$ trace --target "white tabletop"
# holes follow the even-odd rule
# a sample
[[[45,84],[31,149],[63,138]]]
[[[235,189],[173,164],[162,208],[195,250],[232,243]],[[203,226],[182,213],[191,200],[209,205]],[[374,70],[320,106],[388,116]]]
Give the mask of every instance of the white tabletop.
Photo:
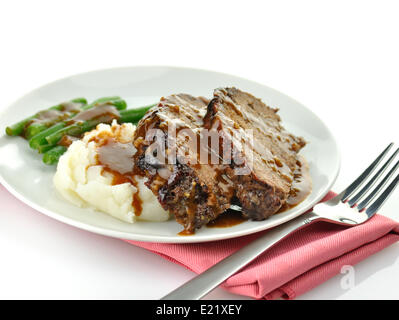
[[[0,3],[1,56],[0,63],[1,109],[25,93],[51,80],[86,71],[124,65],[175,65],[211,69],[244,77],[263,83],[293,97],[317,113],[335,135],[342,154],[342,169],[333,191],[342,189],[390,142],[399,143],[398,109],[399,57],[397,6],[395,2],[335,1],[328,6],[318,1],[281,1],[273,5],[261,5],[257,2],[246,1],[237,6],[231,1],[180,2],[176,1],[101,2],[70,1],[26,1]],[[192,277],[193,273],[154,254],[121,241],[83,231],[61,223],[31,210],[16,199],[6,204],[0,202],[0,298],[157,299]],[[349,289],[341,287],[343,274],[338,275],[298,299],[399,299],[399,242],[355,265],[355,285]],[[399,221],[399,189],[379,212]],[[246,299],[218,288],[206,298],[212,299]]]

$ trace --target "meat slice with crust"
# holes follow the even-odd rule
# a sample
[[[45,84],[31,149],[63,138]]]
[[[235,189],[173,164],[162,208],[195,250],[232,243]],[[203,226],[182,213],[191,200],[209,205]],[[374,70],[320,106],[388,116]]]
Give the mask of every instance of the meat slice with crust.
[[[148,179],[146,184],[157,196],[163,208],[174,214],[177,222],[183,225],[185,230],[189,233],[207,223],[229,208],[233,194],[232,182],[227,179],[223,174],[228,165],[210,164],[201,163],[199,158],[201,134],[203,133],[203,118],[206,114],[208,101],[201,97],[197,98],[186,94],[176,94],[162,99],[138,124],[135,136],[135,145],[138,150],[135,157],[136,164],[142,171]],[[187,136],[192,138],[188,141]],[[203,151],[208,154],[207,150]]]
[[[280,118],[277,109],[270,108],[259,99],[250,94],[235,88],[221,88],[215,90],[213,99],[208,106],[204,122],[205,127],[212,127],[219,121],[219,129],[224,135],[232,137],[233,142],[236,152],[233,158],[233,166],[236,170],[234,176],[229,176],[236,188],[236,195],[243,209],[244,214],[255,220],[262,220],[275,213],[284,205],[290,194],[295,173],[301,164],[298,160],[297,153],[306,144],[303,138],[296,137],[288,132],[282,127]],[[246,170],[237,171],[241,167]]]

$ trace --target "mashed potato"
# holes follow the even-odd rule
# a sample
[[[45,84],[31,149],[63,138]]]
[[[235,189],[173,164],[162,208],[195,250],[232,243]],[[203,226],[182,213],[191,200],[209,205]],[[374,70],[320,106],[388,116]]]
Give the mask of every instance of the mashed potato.
[[[136,184],[134,185],[128,182],[117,184],[113,183],[114,175],[110,172],[104,170],[103,166],[98,164],[97,156],[98,152],[99,144],[97,137],[104,135],[112,137],[117,141],[124,144],[132,142],[135,126],[129,123],[120,125],[115,122],[111,125],[103,124],[99,124],[95,130],[87,133],[81,140],[75,141],[71,144],[67,151],[59,160],[56,173],[53,180],[56,188],[64,198],[78,206],[83,207],[90,207],[106,213],[125,222],[133,223],[137,220],[156,221],[165,221],[169,219],[169,213],[162,208],[154,195],[144,184],[144,178],[137,176],[134,177]],[[136,212],[132,205],[133,200],[133,196],[140,197],[142,204],[142,208],[141,212]]]

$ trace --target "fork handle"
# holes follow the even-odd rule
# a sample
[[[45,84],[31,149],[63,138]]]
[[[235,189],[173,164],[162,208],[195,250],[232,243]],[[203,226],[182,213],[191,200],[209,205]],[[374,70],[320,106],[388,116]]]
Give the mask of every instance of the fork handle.
[[[223,282],[241,269],[261,254],[294,232],[315,221],[319,218],[314,212],[308,212],[283,224],[275,227],[234,253],[182,285],[161,299],[162,300],[196,300],[200,299],[214,289]]]

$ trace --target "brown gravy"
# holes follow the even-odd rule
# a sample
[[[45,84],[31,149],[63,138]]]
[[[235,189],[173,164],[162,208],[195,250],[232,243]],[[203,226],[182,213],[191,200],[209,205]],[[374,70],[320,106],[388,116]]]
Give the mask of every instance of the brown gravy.
[[[81,104],[77,103],[69,102],[63,102],[65,103],[61,103],[59,108],[52,108],[38,112],[35,119],[30,122],[29,124],[31,124],[35,122],[40,123],[47,123],[58,122],[58,121],[67,119],[81,111],[81,107],[80,109]]]
[[[310,193],[312,189],[312,184],[309,172],[308,164],[304,158],[300,156],[300,161],[298,161],[297,166],[298,168],[294,174],[294,180],[292,184],[290,196],[286,202],[279,210],[276,214],[284,212],[295,207],[305,200]],[[227,210],[227,211],[218,216],[215,220],[209,222],[206,226],[210,228],[224,228],[234,226],[249,220],[243,216],[241,212],[236,211],[232,210]],[[184,235],[189,235],[185,233]]]
[[[103,166],[103,170],[113,174],[113,179],[112,184],[115,185],[126,183],[130,183],[137,188],[137,192],[133,193],[132,206],[136,215],[140,215],[142,211],[142,201],[140,197],[137,182],[135,178],[133,156],[135,154],[136,150],[132,143],[120,143],[111,137],[107,137],[99,143],[101,144],[97,151],[97,163]]]
[[[246,217],[244,217],[242,213],[237,211],[231,210],[227,210],[216,218],[216,219],[209,222],[206,226],[210,228],[222,228],[231,227],[242,223],[248,220]]]
[[[291,187],[290,195],[287,200],[285,207],[286,207],[284,211],[292,208],[296,206],[306,199],[309,194],[311,193],[312,189],[312,182],[309,171],[308,163],[304,157],[299,156],[297,162],[297,170],[294,172],[293,179],[294,177]]]
[[[119,119],[120,115],[117,109],[113,106],[109,104],[104,104],[81,112],[71,119],[68,124],[73,124],[77,122],[82,122],[90,120],[98,120],[98,122],[109,122],[113,120],[114,119]]]
[[[178,233],[179,236],[190,236],[195,234],[195,231],[190,230],[186,229],[183,230]]]
[[[81,111],[81,110],[80,106],[83,104],[79,103],[69,102],[65,102],[60,104],[60,111],[64,112],[68,112],[77,113]]]
[[[122,175],[132,172],[134,167],[133,156],[136,151],[132,143],[121,143],[117,141],[113,138],[107,138],[98,149],[98,159],[99,163],[108,168]]]
[[[65,147],[69,147],[74,141],[79,140],[77,139],[79,138],[68,135],[64,135],[61,139],[57,144]]]

